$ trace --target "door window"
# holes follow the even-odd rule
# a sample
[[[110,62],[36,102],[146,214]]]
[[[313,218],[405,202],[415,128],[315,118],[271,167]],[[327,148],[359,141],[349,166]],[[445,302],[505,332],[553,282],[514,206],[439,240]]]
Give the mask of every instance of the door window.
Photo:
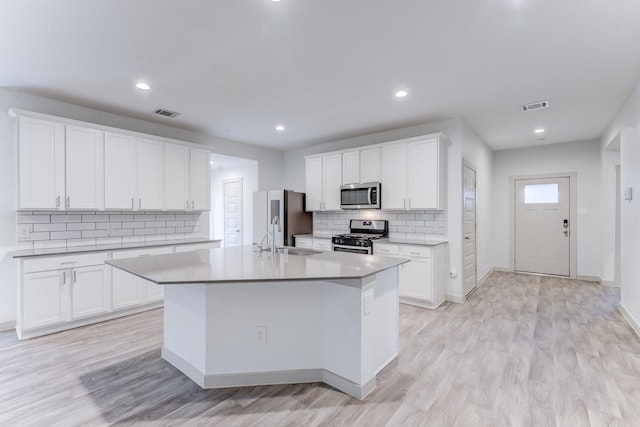
[[[552,203],[558,203],[558,183],[549,183],[547,184],[526,184],[524,187],[524,203],[527,204]]]

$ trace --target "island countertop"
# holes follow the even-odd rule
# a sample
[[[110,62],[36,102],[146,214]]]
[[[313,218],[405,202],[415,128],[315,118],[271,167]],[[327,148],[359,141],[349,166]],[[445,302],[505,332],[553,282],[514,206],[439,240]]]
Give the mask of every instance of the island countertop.
[[[360,279],[408,262],[408,259],[346,253],[342,252],[320,252],[309,255],[298,255],[277,253],[273,255],[268,251],[257,252],[250,246],[202,250],[190,252],[122,259],[105,261],[109,265],[162,285],[200,283],[207,284],[237,282],[279,281],[298,280],[323,280]]]

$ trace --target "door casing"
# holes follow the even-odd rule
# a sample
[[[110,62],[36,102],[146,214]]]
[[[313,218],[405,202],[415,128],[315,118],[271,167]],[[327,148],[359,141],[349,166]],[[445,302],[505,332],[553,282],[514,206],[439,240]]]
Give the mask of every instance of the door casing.
[[[570,244],[569,265],[571,278],[577,278],[577,233],[578,229],[577,224],[577,172],[560,172],[554,173],[527,175],[509,176],[509,267],[510,271],[515,271],[515,180],[563,177],[569,177],[570,201]]]

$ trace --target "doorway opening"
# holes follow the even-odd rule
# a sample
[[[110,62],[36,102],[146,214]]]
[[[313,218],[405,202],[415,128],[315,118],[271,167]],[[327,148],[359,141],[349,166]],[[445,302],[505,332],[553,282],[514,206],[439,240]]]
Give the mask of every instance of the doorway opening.
[[[576,237],[577,233],[576,220],[576,173],[539,176],[511,177],[511,186],[513,190],[511,202],[511,267],[514,271],[570,277],[576,277]]]
[[[253,203],[252,196],[253,192],[258,190],[258,161],[218,154],[211,154],[211,196],[212,204],[210,214],[210,237],[214,239],[221,239],[223,248],[230,245],[251,245],[253,221]],[[236,210],[241,207],[241,216],[234,218],[237,231],[235,237],[227,235],[227,225],[225,219],[225,213],[229,216],[228,210],[233,208],[232,203],[225,203],[225,182],[239,179],[240,185],[238,189],[241,199],[236,201],[239,206],[235,206]]]

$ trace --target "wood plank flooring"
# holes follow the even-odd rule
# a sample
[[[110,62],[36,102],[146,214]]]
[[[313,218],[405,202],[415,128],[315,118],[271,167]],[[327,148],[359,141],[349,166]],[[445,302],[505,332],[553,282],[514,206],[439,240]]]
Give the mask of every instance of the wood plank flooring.
[[[0,332],[0,426],[202,425],[249,426],[629,426],[640,424],[640,341],[618,312],[619,290],[581,281],[508,273],[494,273],[463,305],[447,304],[434,312],[401,304],[401,346],[399,358],[379,374],[378,388],[362,402],[322,384],[282,385],[212,390],[202,390],[160,357],[162,309],[18,343],[13,332]]]

